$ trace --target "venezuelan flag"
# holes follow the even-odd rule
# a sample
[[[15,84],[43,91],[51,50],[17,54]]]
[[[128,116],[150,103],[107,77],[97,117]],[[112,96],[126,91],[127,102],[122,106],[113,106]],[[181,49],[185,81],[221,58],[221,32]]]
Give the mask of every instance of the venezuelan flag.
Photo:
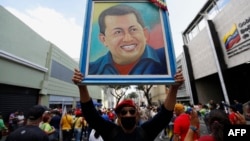
[[[234,24],[230,31],[224,35],[223,40],[223,42],[226,48],[226,50],[228,50],[232,48],[234,44],[238,43],[239,42],[241,38],[238,29],[237,31],[237,27],[236,24]]]

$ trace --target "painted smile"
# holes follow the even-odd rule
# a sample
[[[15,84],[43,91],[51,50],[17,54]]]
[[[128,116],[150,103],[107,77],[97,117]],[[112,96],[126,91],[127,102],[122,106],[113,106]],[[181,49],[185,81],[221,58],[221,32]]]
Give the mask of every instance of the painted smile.
[[[136,44],[131,44],[133,45],[125,45],[120,47],[126,51],[131,51],[135,49],[136,48]]]

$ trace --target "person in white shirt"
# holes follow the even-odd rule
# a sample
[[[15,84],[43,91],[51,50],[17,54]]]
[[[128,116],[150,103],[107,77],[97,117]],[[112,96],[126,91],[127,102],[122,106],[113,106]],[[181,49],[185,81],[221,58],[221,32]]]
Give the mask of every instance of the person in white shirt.
[[[17,116],[17,121],[18,119],[17,123],[18,127],[22,127],[24,125],[25,117],[22,111],[21,110]]]
[[[96,129],[92,129],[90,134],[89,137],[89,141],[103,141],[102,136],[101,138],[100,134],[99,134],[94,130]]]

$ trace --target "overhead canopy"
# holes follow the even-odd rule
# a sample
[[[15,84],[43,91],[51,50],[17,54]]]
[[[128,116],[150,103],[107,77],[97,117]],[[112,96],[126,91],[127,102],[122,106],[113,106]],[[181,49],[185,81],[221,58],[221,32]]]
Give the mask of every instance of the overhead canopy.
[[[57,104],[72,105],[73,103],[73,98],[71,97],[59,96],[51,95],[49,98],[49,104]]]

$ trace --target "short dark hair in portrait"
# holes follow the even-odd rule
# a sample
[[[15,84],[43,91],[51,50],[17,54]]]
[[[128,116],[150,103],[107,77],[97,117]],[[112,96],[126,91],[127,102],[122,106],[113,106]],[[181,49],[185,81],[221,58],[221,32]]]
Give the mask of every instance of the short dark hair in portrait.
[[[140,13],[135,9],[129,6],[123,5],[117,5],[103,11],[99,17],[99,21],[98,19],[100,29],[100,33],[105,34],[105,27],[106,29],[105,21],[105,17],[109,15],[117,16],[124,15],[132,13],[136,16],[137,21],[143,28],[145,27],[144,22],[142,18]]]

